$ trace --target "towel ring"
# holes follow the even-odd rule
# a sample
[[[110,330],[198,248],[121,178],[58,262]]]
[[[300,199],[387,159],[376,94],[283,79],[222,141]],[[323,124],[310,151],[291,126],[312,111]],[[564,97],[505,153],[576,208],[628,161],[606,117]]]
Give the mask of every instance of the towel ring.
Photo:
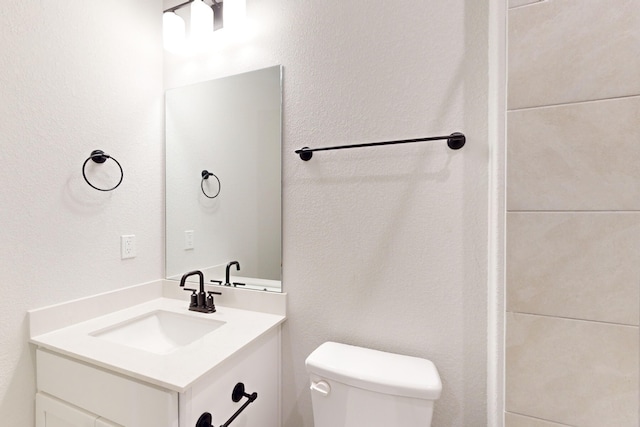
[[[122,183],[123,177],[123,171],[122,167],[118,161],[114,158],[100,150],[93,150],[91,154],[85,161],[82,167],[82,172],[84,179],[88,185],[97,190],[105,192],[114,190]],[[101,188],[97,187],[90,182],[87,177],[85,170],[87,164],[91,159],[95,162],[100,164],[104,163],[108,159],[113,160],[119,168],[121,176],[119,181],[114,187],[106,189]]]
[[[208,198],[213,199],[217,197],[220,193],[221,188],[221,184],[219,178],[214,174],[205,170],[204,169],[201,173],[202,178],[201,183],[201,189],[204,195]],[[218,184],[218,190],[215,195],[211,196],[207,194],[204,188],[204,182],[211,176],[212,176],[217,180]]]

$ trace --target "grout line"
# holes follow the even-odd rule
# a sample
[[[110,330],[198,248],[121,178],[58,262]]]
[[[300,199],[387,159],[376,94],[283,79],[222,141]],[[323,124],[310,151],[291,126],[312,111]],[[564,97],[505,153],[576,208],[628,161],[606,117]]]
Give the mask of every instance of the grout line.
[[[614,97],[602,98],[590,100],[578,101],[561,103],[545,105],[525,107],[521,108],[509,109],[507,107],[507,113],[512,112],[517,112],[538,109],[550,108],[567,106],[600,102],[608,101],[621,100],[632,98],[636,98],[640,97],[640,94],[635,94],[633,95],[627,95]]]
[[[507,208],[506,212],[509,213],[600,213],[627,214],[640,213],[640,210],[508,210]]]
[[[512,7],[508,7],[508,10],[514,10],[532,6],[537,5],[541,4],[539,3],[545,3],[549,1],[547,0],[531,0],[531,2],[526,4],[521,5]]]
[[[512,411],[505,410],[506,413],[510,413],[516,415],[528,418],[546,422],[555,424],[562,427],[571,427],[571,426],[564,424],[558,422],[553,420],[537,417]]]
[[[569,320],[580,322],[591,323],[595,323],[614,326],[620,326],[636,328],[640,328],[640,325],[636,324],[635,325],[631,324],[620,323],[614,322],[610,322],[595,320],[582,319],[570,317],[532,313],[514,311],[506,310],[506,313],[518,314],[520,315],[533,316],[556,319]]]

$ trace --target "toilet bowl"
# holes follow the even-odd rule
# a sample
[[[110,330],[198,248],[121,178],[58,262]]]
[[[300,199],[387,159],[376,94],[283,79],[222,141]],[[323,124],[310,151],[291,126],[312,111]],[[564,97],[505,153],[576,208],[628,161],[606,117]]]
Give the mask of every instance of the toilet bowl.
[[[434,364],[429,360],[332,342],[326,342],[311,353],[306,360],[306,367],[310,377],[314,427],[430,427],[434,403],[441,395],[442,385],[438,372]]]

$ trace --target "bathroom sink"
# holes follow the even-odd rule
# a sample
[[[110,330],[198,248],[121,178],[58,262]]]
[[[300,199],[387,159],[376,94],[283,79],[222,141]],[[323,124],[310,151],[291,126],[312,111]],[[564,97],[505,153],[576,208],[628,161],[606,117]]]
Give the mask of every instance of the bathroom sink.
[[[224,325],[225,322],[212,319],[206,319],[163,310],[157,310],[90,333],[94,337],[130,347],[157,354],[166,354],[192,343]]]

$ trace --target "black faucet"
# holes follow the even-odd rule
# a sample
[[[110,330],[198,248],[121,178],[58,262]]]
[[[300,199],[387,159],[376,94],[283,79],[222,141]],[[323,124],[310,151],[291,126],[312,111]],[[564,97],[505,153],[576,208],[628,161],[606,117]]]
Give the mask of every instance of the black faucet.
[[[183,288],[186,290],[192,292],[190,303],[189,310],[205,313],[212,313],[216,311],[213,298],[213,294],[221,295],[220,292],[209,291],[207,296],[204,289],[204,276],[202,272],[195,270],[187,273],[183,275],[180,282],[180,286],[184,287],[187,278],[193,275],[199,275],[199,291],[196,295],[196,290],[191,288]]]
[[[236,267],[236,271],[240,271],[240,265],[238,261],[233,261],[228,263],[226,267],[225,280],[224,286],[231,286],[230,279],[230,270],[231,266],[235,265]]]

